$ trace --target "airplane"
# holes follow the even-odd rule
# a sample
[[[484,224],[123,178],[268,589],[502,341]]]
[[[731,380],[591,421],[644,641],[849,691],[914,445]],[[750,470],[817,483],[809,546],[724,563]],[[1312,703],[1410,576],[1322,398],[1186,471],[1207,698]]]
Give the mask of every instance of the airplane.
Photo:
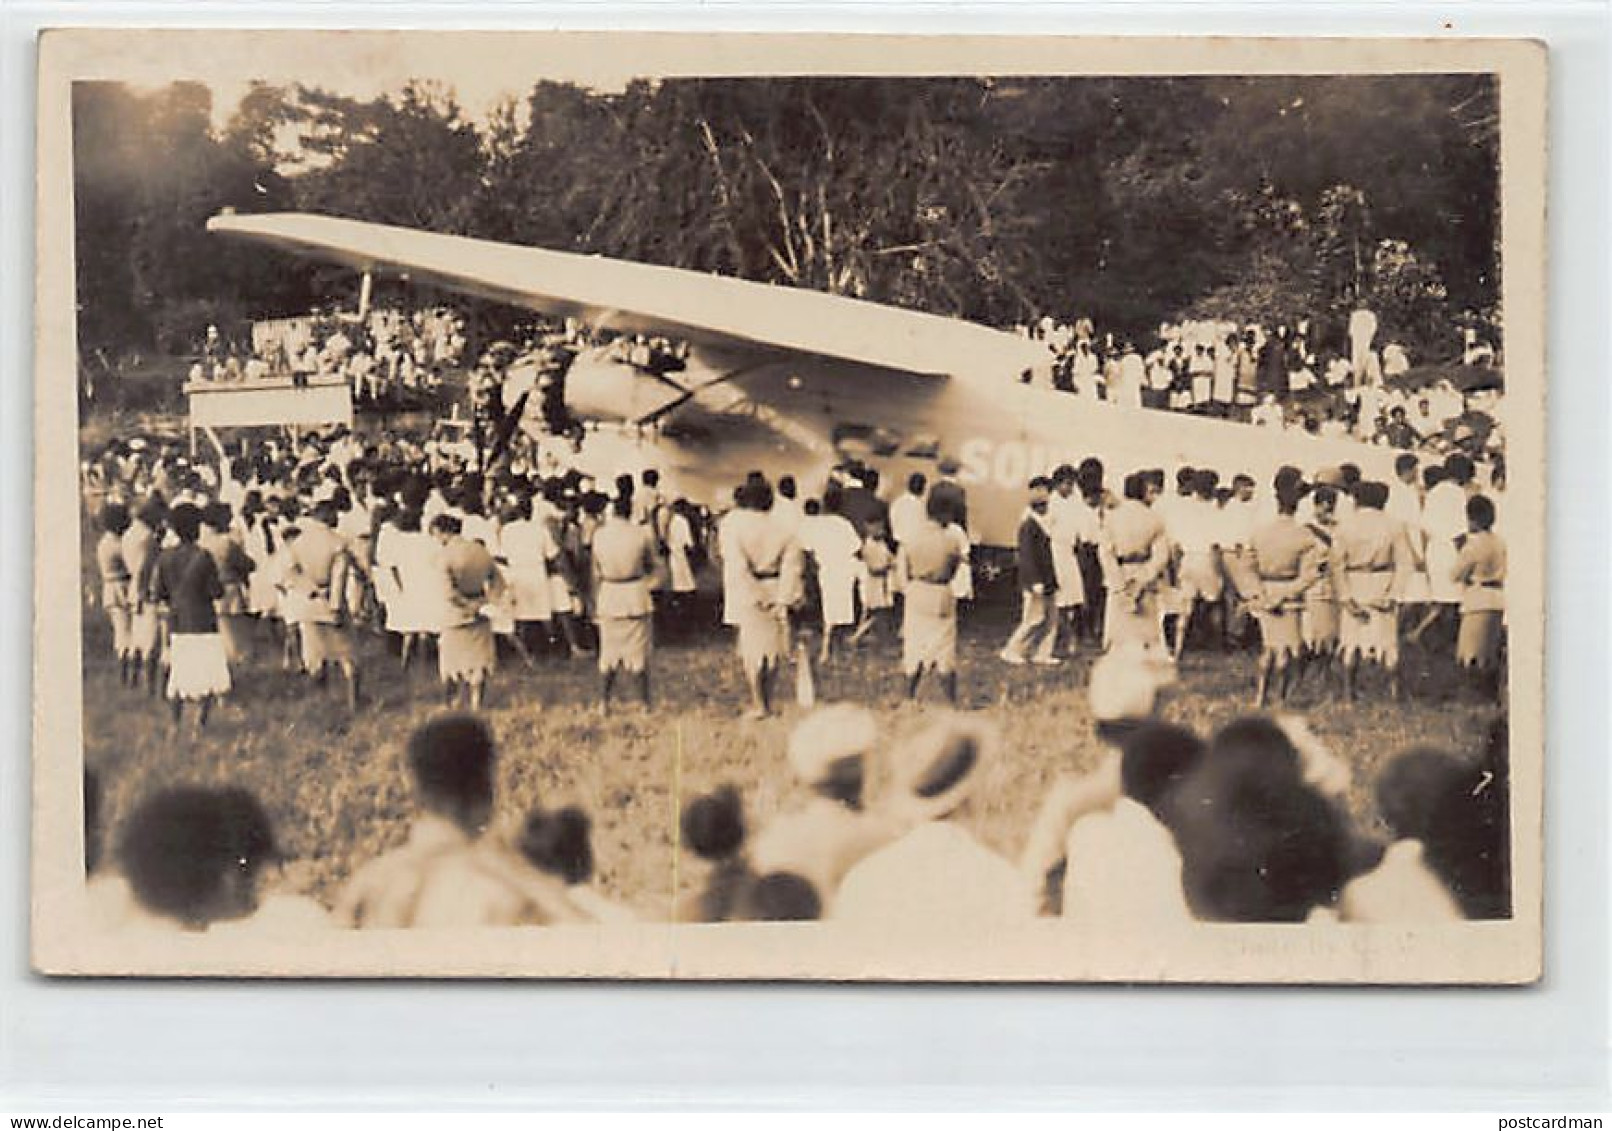
[[[1025,383],[1020,376],[1050,361],[1045,343],[969,322],[837,295],[692,271],[303,213],[225,214],[208,219],[208,231],[372,273],[391,275],[587,324],[596,331],[660,336],[689,344],[685,369],[660,374],[624,363],[608,345],[578,355],[565,378],[565,402],[572,417],[595,424],[582,456],[600,477],[655,466],[671,492],[723,509],[748,471],[795,475],[804,498],[819,492],[833,468],[851,457],[879,470],[882,484],[898,492],[913,470],[935,482],[941,462],[949,458],[968,493],[971,536],[981,548],[1013,549],[1029,478],[1094,454],[1103,461],[1112,485],[1132,469],[1186,465],[1249,474],[1263,484],[1285,463],[1310,472],[1348,462],[1385,481],[1391,474],[1393,449],[1156,409],[1132,407]]]

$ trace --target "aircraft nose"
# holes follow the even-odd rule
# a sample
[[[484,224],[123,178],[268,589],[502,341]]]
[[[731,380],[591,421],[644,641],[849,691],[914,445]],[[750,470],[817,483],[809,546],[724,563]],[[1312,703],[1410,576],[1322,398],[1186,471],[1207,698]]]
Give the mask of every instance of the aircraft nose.
[[[568,412],[577,419],[608,423],[635,422],[653,414],[683,397],[682,391],[674,385],[616,359],[583,354],[574,361],[565,377],[565,401]]]

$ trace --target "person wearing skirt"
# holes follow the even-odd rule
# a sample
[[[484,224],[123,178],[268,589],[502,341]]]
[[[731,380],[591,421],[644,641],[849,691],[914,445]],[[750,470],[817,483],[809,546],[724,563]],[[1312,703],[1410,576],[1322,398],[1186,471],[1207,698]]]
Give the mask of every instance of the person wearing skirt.
[[[624,493],[614,500],[610,515],[594,534],[590,554],[596,587],[595,613],[599,635],[600,713],[607,713],[616,678],[623,673],[637,680],[640,700],[646,708],[650,705],[649,661],[653,635],[653,588],[659,569],[652,530],[632,520],[632,499]]]
[[[1359,667],[1363,660],[1378,663],[1388,674],[1393,698],[1400,698],[1398,608],[1397,594],[1403,591],[1403,580],[1415,566],[1403,524],[1384,513],[1389,489],[1381,482],[1367,481],[1356,487],[1357,512],[1338,523],[1329,569],[1338,593],[1340,616],[1340,656],[1344,665],[1346,693],[1351,701],[1357,697]]]
[[[1462,586],[1456,653],[1457,663],[1463,668],[1477,671],[1482,679],[1493,682],[1497,693],[1504,687],[1498,677],[1501,661],[1506,555],[1505,543],[1492,529],[1495,519],[1495,510],[1492,500],[1478,494],[1467,501],[1468,534],[1460,547],[1452,575]]]
[[[1164,648],[1160,598],[1173,552],[1163,523],[1151,506],[1160,493],[1158,480],[1144,472],[1132,472],[1124,481],[1125,500],[1108,516],[1099,550],[1103,574],[1108,586],[1103,622],[1106,651],[1129,643],[1148,648]]]
[[[446,610],[438,646],[439,672],[450,702],[462,697],[470,709],[479,710],[483,702],[486,681],[496,667],[496,642],[492,624],[482,610],[500,603],[503,584],[492,555],[482,543],[462,537],[460,519],[447,513],[433,518],[430,532],[441,548],[442,585],[446,596]]]
[[[902,666],[908,700],[915,700],[922,677],[926,671],[936,674],[949,702],[956,705],[958,699],[956,595],[952,584],[956,570],[963,567],[963,556],[949,530],[940,524],[949,516],[943,499],[937,506],[932,495],[926,506],[926,518],[897,550],[896,574],[903,579],[902,636]]]
[[[231,690],[231,678],[215,605],[225,592],[213,557],[197,545],[202,519],[201,511],[188,504],[180,504],[171,511],[170,523],[178,544],[162,551],[155,565],[152,590],[153,600],[169,609],[170,664],[166,691],[176,728],[181,722],[185,702],[197,703],[197,729],[204,727],[213,702]]]
[[[1319,666],[1324,676],[1331,671],[1338,650],[1340,626],[1336,587],[1330,571],[1330,553],[1335,532],[1336,490],[1329,486],[1319,486],[1314,491],[1314,520],[1306,525],[1314,540],[1312,564],[1316,579],[1305,591],[1300,620],[1303,649],[1298,679],[1312,666]]]
[[[1273,679],[1278,683],[1277,697],[1285,702],[1290,688],[1290,679],[1304,650],[1302,624],[1306,593],[1315,580],[1316,539],[1309,529],[1295,520],[1295,514],[1304,486],[1295,480],[1278,480],[1276,487],[1277,517],[1254,530],[1250,543],[1257,588],[1251,603],[1260,630],[1262,647],[1254,706],[1262,708],[1267,704]]]
[[[150,597],[155,565],[167,514],[165,506],[153,498],[142,506],[122,536],[122,556],[130,577],[131,601],[128,638],[131,684],[138,686],[143,672],[148,690],[153,696],[158,693],[161,656],[161,627],[159,610]]]
[[[109,503],[100,511],[99,520],[103,533],[97,545],[96,558],[102,585],[102,606],[109,620],[112,632],[112,651],[118,662],[120,683],[126,685],[131,682],[131,661],[133,654],[130,632],[132,606],[131,577],[123,555],[122,538],[131,523],[127,508],[118,503]]]
[[[217,602],[220,630],[229,664],[240,664],[252,651],[252,624],[248,596],[249,578],[256,566],[238,536],[232,530],[233,514],[228,504],[217,501],[204,509],[204,528],[198,544],[213,557],[224,592]]]

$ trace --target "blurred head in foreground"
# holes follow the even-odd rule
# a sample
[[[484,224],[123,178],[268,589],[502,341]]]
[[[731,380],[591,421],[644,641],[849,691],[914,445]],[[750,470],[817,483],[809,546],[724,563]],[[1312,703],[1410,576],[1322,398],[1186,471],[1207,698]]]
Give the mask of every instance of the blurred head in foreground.
[[[121,869],[138,903],[145,911],[197,931],[214,922],[242,918],[257,907],[257,881],[260,870],[276,857],[270,821],[257,799],[242,789],[180,787],[163,790],[146,798],[126,820],[117,848]]]
[[[472,836],[481,834],[492,814],[495,787],[496,749],[490,732],[482,721],[470,715],[450,715],[431,720],[417,729],[409,739],[407,757],[418,803],[423,811],[446,820]]]

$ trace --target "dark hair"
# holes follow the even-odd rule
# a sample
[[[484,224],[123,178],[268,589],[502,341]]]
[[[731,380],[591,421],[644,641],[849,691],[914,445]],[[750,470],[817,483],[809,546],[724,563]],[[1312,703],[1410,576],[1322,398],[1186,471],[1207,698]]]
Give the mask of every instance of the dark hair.
[[[751,882],[744,893],[742,904],[742,918],[751,921],[806,921],[820,918],[823,910],[822,900],[811,882],[802,876],[789,872],[773,872],[758,877]]]
[[[1386,504],[1389,494],[1389,490],[1386,484],[1379,481],[1362,481],[1354,489],[1354,497],[1359,506],[1367,509],[1382,510]]]
[[[1148,484],[1148,479],[1145,473],[1138,471],[1126,476],[1123,483],[1123,491],[1124,497],[1131,500],[1140,501],[1145,498]]]
[[[730,784],[720,787],[709,794],[691,800],[685,807],[681,817],[681,829],[684,843],[696,856],[709,861],[720,861],[736,855],[745,841],[746,832],[741,798],[736,787]]]
[[[198,508],[188,503],[183,503],[174,507],[169,514],[169,525],[178,539],[185,543],[194,543],[199,535],[202,515]]]
[[[127,530],[131,522],[131,518],[127,507],[117,503],[110,503],[102,508],[99,517],[99,523],[103,530],[114,535],[121,535]]]
[[[213,530],[220,532],[226,531],[229,527],[232,519],[232,511],[230,505],[218,500],[204,507],[202,514],[204,524]]]
[[[650,487],[654,487],[658,485],[660,480],[660,476],[658,470],[651,468],[642,472],[641,479],[644,485]]]
[[[927,480],[925,476],[922,472],[914,472],[908,477],[907,484],[908,491],[913,494],[922,494],[925,490],[927,486]]]
[[[137,901],[144,908],[194,928],[202,928],[219,915],[232,871],[252,884],[260,868],[276,856],[272,830],[267,814],[254,796],[238,788],[175,787],[148,796],[126,820],[117,851],[123,873]]]
[[[806,499],[803,509],[805,514],[809,516],[816,516],[820,514],[822,510],[822,504],[818,499],[814,498]]]
[[[1422,841],[1425,861],[1444,884],[1469,919],[1505,918],[1510,912],[1509,881],[1509,779],[1503,763],[1490,758],[1472,766],[1437,748],[1417,747],[1396,755],[1379,774],[1375,789],[1378,811],[1394,838]]]
[[[1447,458],[1444,465],[1447,477],[1453,480],[1459,485],[1464,486],[1472,481],[1475,474],[1475,465],[1469,457],[1460,453],[1454,453]]]
[[[620,494],[612,502],[611,512],[615,516],[621,518],[630,518],[633,510],[633,500],[631,495]]]
[[[1475,495],[1468,499],[1465,510],[1469,524],[1481,531],[1487,531],[1492,529],[1496,518],[1496,510],[1493,502],[1484,495]]]
[[[441,532],[453,535],[459,535],[462,531],[462,523],[460,519],[452,514],[442,513],[434,517],[431,522],[430,527],[432,533]]]
[[[1201,739],[1187,729],[1160,722],[1147,722],[1125,737],[1121,761],[1121,780],[1125,794],[1158,813],[1168,793],[1198,765],[1206,748]]]
[[[541,871],[559,878],[568,886],[586,882],[593,875],[594,861],[591,846],[591,821],[583,810],[572,805],[552,812],[538,809],[529,814],[519,841],[519,848],[523,856]]]
[[[423,807],[454,819],[462,825],[474,817],[483,818],[490,809],[495,788],[496,750],[492,735],[484,723],[474,716],[460,714],[443,716],[429,721],[414,731],[408,740],[407,761]]]
[[[791,475],[783,475],[778,479],[777,488],[777,494],[788,499],[794,499],[797,494],[797,487],[795,478]]]
[[[949,526],[953,517],[953,507],[952,502],[942,495],[931,493],[925,501],[925,512],[928,518],[943,526]]]
[[[1394,464],[1395,472],[1402,475],[1415,469],[1418,465],[1418,459],[1416,455],[1406,452],[1396,457]]]
[[[1330,802],[1302,780],[1298,753],[1281,729],[1266,718],[1245,718],[1220,730],[1196,769],[1177,787],[1170,809],[1172,825],[1183,860],[1183,887],[1192,910],[1201,920],[1245,922],[1302,922],[1315,906],[1332,904],[1349,878],[1354,848],[1348,824]]]

